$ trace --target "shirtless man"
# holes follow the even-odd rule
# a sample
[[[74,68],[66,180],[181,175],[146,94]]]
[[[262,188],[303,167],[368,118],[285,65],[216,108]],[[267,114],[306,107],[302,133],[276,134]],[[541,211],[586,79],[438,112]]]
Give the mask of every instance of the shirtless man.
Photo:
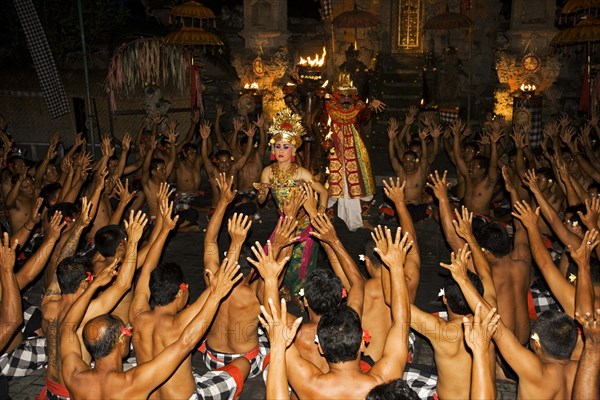
[[[0,307],[0,326],[3,328],[0,331],[0,354],[4,354],[7,346],[13,337],[15,332],[23,324],[22,303],[19,287],[13,270],[16,256],[15,251],[18,245],[18,241],[14,241],[11,247],[8,233],[4,233],[3,241],[0,244],[0,295],[2,301]]]
[[[577,341],[577,329],[574,321],[566,314],[556,311],[544,311],[532,327],[529,349],[520,344],[518,340],[506,326],[500,321],[493,338],[499,351],[510,366],[519,377],[518,386],[518,398],[531,399],[535,398],[552,399],[570,399],[578,362],[570,360],[571,355]],[[475,290],[467,277],[466,268],[462,263],[453,263],[447,267],[451,270],[453,278],[458,282],[467,301],[472,308],[481,303],[483,313],[488,313],[492,307]]]
[[[21,170],[11,178],[13,186],[4,199],[4,205],[8,211],[11,232],[15,233],[22,227],[29,218],[33,210],[34,205],[37,198],[37,192],[35,188],[33,179],[27,174],[27,170],[24,165]]]
[[[64,382],[73,398],[105,399],[146,398],[159,386],[171,376],[205,333],[213,318],[222,299],[228,294],[232,287],[241,277],[237,272],[240,267],[231,263],[206,290],[210,292],[202,309],[190,322],[174,343],[167,346],[151,360],[122,373],[123,364],[122,359],[129,351],[131,331],[117,318],[110,315],[101,315],[88,322],[83,328],[83,342],[96,362],[93,368],[83,360],[80,340],[74,340],[90,301],[98,288],[109,283],[115,274],[114,267],[107,268],[93,281],[89,287],[70,308],[60,327],[60,352]]]
[[[48,364],[46,376],[46,390],[55,395],[69,398],[69,394],[64,385],[61,360],[59,352],[59,328],[72,304],[86,291],[93,278],[89,272],[92,268],[91,262],[86,259],[75,257],[67,257],[60,261],[56,270],[56,283],[52,283],[47,289],[47,293],[42,300],[42,312],[43,318],[42,327],[47,338],[48,352]],[[137,258],[137,245],[145,226],[145,216],[139,212],[135,218],[132,211],[128,227],[129,240],[124,262],[114,284],[108,288],[89,305],[82,316],[84,321],[88,321],[114,308],[117,303],[130,288],[133,280]],[[105,270],[114,271],[119,260],[115,259]],[[83,359],[88,359],[87,354],[82,354]],[[81,337],[81,332],[77,331],[77,337]],[[75,341],[79,344],[79,340]]]
[[[495,129],[488,134],[491,144],[491,155],[489,159],[483,156],[478,156],[474,158],[469,165],[466,164],[461,153],[460,144],[460,133],[462,129],[462,123],[456,123],[451,127],[454,138],[453,149],[455,161],[458,171],[465,179],[466,183],[466,188],[464,200],[465,206],[470,210],[479,215],[490,216],[490,203],[494,193],[494,189],[498,178],[497,163],[497,142],[504,135],[500,129]]]
[[[265,117],[261,114],[256,121],[251,123],[258,128],[260,137],[259,140],[258,147],[252,147],[251,153],[245,166],[239,171],[238,178],[238,192],[244,194],[254,191],[253,183],[261,181],[260,180],[261,173],[263,169],[263,158],[266,151],[268,141],[266,136],[265,125]],[[234,145],[237,145],[237,150],[232,152],[235,158],[241,157],[245,138],[242,137],[239,146],[235,140]],[[251,141],[251,138],[246,138],[246,140]]]
[[[153,153],[156,147],[156,140],[150,140],[150,148],[146,155],[142,169],[142,185],[149,210],[150,219],[151,221],[158,215],[158,202],[157,195],[161,183],[165,183],[170,175],[175,165],[176,153],[175,142],[176,144],[176,135],[174,130],[170,130],[168,140],[172,144],[169,149],[169,158],[166,162],[159,158],[153,158]]]
[[[157,266],[165,242],[170,232],[176,227],[177,217],[172,219],[170,214],[173,206],[167,207],[166,200],[161,206],[161,213],[163,217],[162,229],[146,259],[136,286],[135,293],[130,310],[130,318],[134,330],[133,343],[138,363],[144,363],[159,355],[166,347],[177,341],[184,329],[202,309],[212,290],[206,289],[197,300],[188,307],[188,287],[180,267],[173,263],[164,263]],[[227,393],[220,391],[221,396],[227,398],[235,393],[239,394],[250,368],[249,361],[241,357],[219,370],[200,377],[193,374],[190,353],[175,372],[156,392],[156,397],[164,399],[187,399],[197,394],[204,398],[203,391],[206,387],[216,385],[211,379],[216,376],[225,382],[219,381],[219,385],[226,383]],[[225,259],[217,274],[221,274],[227,269],[228,261]],[[211,272],[207,272],[210,277],[209,281],[217,280],[219,276],[211,276]],[[150,308],[150,298],[154,298],[154,308]]]
[[[267,352],[263,341],[264,337],[259,341],[259,325],[258,316],[260,312],[260,304],[255,290],[245,279],[234,288],[229,296],[224,300],[206,337],[199,350],[203,355],[206,366],[212,370],[223,367],[229,360],[244,356],[251,362],[250,378],[259,374],[262,369],[262,361]],[[216,177],[217,193],[220,197],[216,208],[207,228],[204,244],[204,269],[214,274],[218,272],[220,263],[219,258],[220,253],[217,238],[226,209],[235,196],[233,189],[234,176],[226,178],[224,173]],[[231,243],[226,257],[233,262],[237,260],[251,224],[247,217],[235,216],[228,222],[228,229],[231,239]],[[207,275],[204,280],[210,283]]]
[[[245,149],[244,155],[233,163],[231,153],[227,150],[220,150],[214,155],[217,160],[216,165],[212,162],[208,156],[208,139],[210,135],[210,125],[203,125],[200,130],[201,135],[203,140],[202,145],[202,156],[205,168],[210,180],[212,195],[212,207],[216,207],[219,200],[219,188],[217,184],[217,178],[218,174],[223,173],[233,177],[233,188],[237,188],[238,176],[238,172],[246,165],[253,147],[252,142],[256,129],[254,125],[244,132],[249,139]]]
[[[175,211],[180,217],[181,221],[179,227],[179,231],[198,231],[198,212],[193,206],[199,206],[198,201],[200,197],[199,191],[201,182],[201,174],[202,158],[198,154],[198,150],[197,146],[191,143],[187,143],[182,146],[181,152],[183,156],[182,160],[178,161],[175,171],[176,177],[176,186],[177,190],[174,201],[175,205]],[[206,121],[203,125],[207,125]]]
[[[391,282],[391,299],[392,325],[386,341],[382,358],[368,372],[363,373],[360,368],[360,352],[365,350],[360,317],[354,309],[344,305],[322,317],[317,329],[319,346],[329,365],[329,372],[324,373],[311,363],[302,358],[297,347],[293,344],[286,352],[287,372],[291,386],[300,398],[363,399],[371,389],[379,384],[402,376],[408,353],[408,330],[407,325],[410,318],[409,298],[403,271],[404,260],[410,246],[405,235],[401,242],[399,233],[393,242],[390,236],[387,248],[378,251],[386,265],[390,268]]]

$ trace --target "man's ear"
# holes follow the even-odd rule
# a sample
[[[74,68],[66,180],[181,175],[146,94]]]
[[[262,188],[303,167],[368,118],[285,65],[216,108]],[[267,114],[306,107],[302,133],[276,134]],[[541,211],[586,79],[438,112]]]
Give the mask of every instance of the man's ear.
[[[321,356],[324,356],[324,352],[322,348],[320,343],[317,344],[319,353]]]

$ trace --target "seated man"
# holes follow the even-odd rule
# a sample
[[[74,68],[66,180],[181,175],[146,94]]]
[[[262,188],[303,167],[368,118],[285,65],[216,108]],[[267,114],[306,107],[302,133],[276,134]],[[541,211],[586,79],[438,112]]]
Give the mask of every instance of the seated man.
[[[329,365],[329,372],[324,373],[313,364],[302,358],[297,347],[293,344],[286,352],[287,372],[291,386],[300,398],[363,399],[372,388],[386,381],[402,377],[408,353],[408,323],[410,319],[409,297],[403,270],[404,260],[411,243],[406,243],[407,236],[401,242],[398,234],[395,241],[389,240],[387,249],[378,251],[385,264],[390,268],[391,282],[391,303],[392,323],[381,358],[368,372],[363,373],[360,368],[360,353],[365,349],[360,317],[354,309],[344,305],[323,316],[317,328],[317,337],[320,349]]]
[[[233,263],[223,269],[206,290],[210,292],[202,309],[189,323],[175,342],[168,346],[151,360],[122,373],[123,364],[122,359],[129,351],[131,331],[119,318],[107,314],[96,317],[87,323],[83,329],[83,342],[96,364],[92,367],[82,359],[81,342],[74,339],[90,301],[98,288],[107,284],[114,277],[116,265],[105,268],[70,308],[60,327],[60,352],[64,382],[73,398],[117,399],[130,398],[146,398],[159,386],[169,378],[193,349],[211,323],[222,299],[227,296],[232,287],[242,276],[238,274],[239,266]]]

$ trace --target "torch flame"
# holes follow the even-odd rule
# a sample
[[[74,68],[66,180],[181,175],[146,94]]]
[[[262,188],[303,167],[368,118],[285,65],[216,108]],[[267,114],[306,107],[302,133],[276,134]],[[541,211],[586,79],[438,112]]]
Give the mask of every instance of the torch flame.
[[[244,89],[257,89],[259,88],[258,83],[255,82],[251,83],[252,84],[247,83],[244,85]]]
[[[323,47],[323,51],[321,57],[317,54],[315,54],[315,58],[307,57],[306,59],[300,56],[300,60],[299,65],[307,65],[310,67],[322,67],[324,63],[326,54],[326,49],[327,48]]]

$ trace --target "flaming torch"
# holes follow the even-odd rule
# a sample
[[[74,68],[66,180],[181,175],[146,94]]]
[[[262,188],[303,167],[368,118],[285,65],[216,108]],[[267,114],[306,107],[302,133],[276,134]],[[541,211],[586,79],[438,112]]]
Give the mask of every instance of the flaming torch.
[[[325,58],[327,53],[325,47],[323,47],[322,55],[315,54],[314,58],[310,57],[305,58],[300,56],[300,60],[298,64],[298,71],[300,79],[303,83],[311,88],[315,88],[321,84],[323,69],[325,62]]]

